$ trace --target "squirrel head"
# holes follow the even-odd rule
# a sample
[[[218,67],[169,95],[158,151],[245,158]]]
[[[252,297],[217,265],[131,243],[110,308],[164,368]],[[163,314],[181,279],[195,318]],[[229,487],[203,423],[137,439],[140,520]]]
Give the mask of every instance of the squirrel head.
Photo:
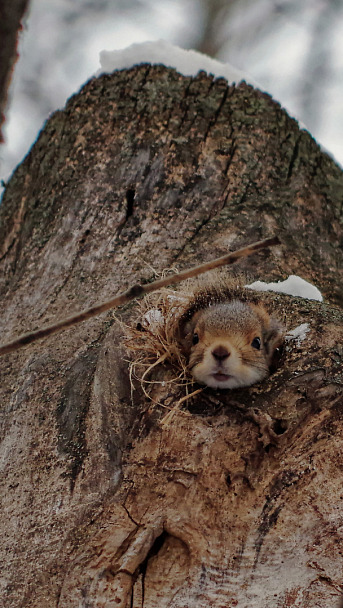
[[[241,301],[237,299],[233,301],[210,305],[203,309],[196,311],[193,315],[181,328],[181,343],[188,361],[188,367],[195,380],[213,388],[230,389],[238,387],[250,386],[268,376],[270,367],[275,349],[282,343],[283,332],[281,324],[270,316],[262,304]]]

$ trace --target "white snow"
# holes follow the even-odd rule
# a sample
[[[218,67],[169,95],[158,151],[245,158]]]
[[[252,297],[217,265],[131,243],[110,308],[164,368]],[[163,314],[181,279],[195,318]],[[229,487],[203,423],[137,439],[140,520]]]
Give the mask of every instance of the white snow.
[[[310,328],[308,323],[303,323],[287,333],[286,337],[285,335],[285,340],[288,341],[292,340],[296,340],[297,345],[301,345],[299,344],[306,338],[306,334],[310,331]]]
[[[202,53],[192,50],[183,49],[164,40],[157,41],[150,41],[131,45],[125,49],[109,51],[103,50],[100,54],[100,59],[101,69],[99,73],[109,73],[117,69],[129,68],[142,63],[159,64],[174,68],[183,75],[188,76],[194,76],[201,70],[218,77],[223,77],[230,83],[238,83],[244,80],[255,86],[259,86],[248,74],[244,73],[227,63],[223,63],[213,59]]]
[[[162,312],[158,309],[149,309],[144,315],[142,319],[142,326],[147,329],[148,329],[153,333],[160,327],[163,325],[164,319]]]
[[[187,298],[180,293],[175,291],[173,294],[171,294],[167,295],[167,298],[168,302],[173,303],[181,303],[185,301],[186,301]]]
[[[266,283],[262,281],[257,281],[245,287],[259,291],[271,291],[288,294],[293,296],[306,298],[319,301],[323,301],[323,298],[318,288],[296,275],[290,275],[286,280],[277,282]]]

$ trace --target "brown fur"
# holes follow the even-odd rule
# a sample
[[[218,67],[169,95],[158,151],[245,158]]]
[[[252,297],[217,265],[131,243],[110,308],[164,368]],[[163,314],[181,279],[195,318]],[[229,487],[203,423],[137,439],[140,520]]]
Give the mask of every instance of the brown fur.
[[[175,381],[191,381],[192,378],[210,386],[222,388],[233,388],[237,386],[247,386],[264,378],[268,375],[273,353],[282,341],[283,332],[280,323],[271,317],[261,301],[260,294],[244,288],[241,280],[214,273],[210,280],[194,280],[184,283],[181,291],[162,290],[144,299],[140,305],[138,329],[129,329],[126,343],[130,351],[135,375],[143,382],[147,379],[147,371],[153,368],[157,361],[167,363],[174,369]],[[236,361],[235,370],[236,380],[221,381],[221,374],[230,359],[230,367]],[[212,351],[217,348],[225,348],[228,353],[226,364],[213,356]],[[259,338],[262,346],[258,349],[251,346],[254,338]],[[197,374],[198,366],[204,364],[207,370],[205,374]],[[213,381],[212,377],[218,367],[220,381]],[[199,344],[193,344],[194,332],[199,334]]]

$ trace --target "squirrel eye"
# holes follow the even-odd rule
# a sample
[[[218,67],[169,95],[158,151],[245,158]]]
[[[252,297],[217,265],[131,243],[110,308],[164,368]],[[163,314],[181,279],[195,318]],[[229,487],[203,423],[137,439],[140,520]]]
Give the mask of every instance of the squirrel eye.
[[[258,350],[261,348],[261,341],[259,337],[255,337],[250,345],[254,348]]]
[[[196,345],[199,341],[199,337],[197,333],[194,333],[193,336],[192,341],[193,345]]]

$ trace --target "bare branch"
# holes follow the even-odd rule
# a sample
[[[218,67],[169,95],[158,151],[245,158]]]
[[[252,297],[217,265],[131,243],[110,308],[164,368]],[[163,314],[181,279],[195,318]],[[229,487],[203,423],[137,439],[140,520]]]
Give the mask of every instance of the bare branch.
[[[116,308],[123,305],[136,298],[166,286],[179,283],[189,278],[195,277],[205,272],[222,266],[231,264],[243,257],[247,257],[256,251],[280,244],[279,237],[273,237],[256,242],[246,247],[230,253],[198,266],[187,269],[179,273],[163,278],[146,285],[137,284],[105,303],[99,304],[49,326],[43,328],[36,331],[24,334],[13,341],[1,346],[0,347],[0,356],[19,349],[40,339],[54,334],[100,314],[112,308]]]

